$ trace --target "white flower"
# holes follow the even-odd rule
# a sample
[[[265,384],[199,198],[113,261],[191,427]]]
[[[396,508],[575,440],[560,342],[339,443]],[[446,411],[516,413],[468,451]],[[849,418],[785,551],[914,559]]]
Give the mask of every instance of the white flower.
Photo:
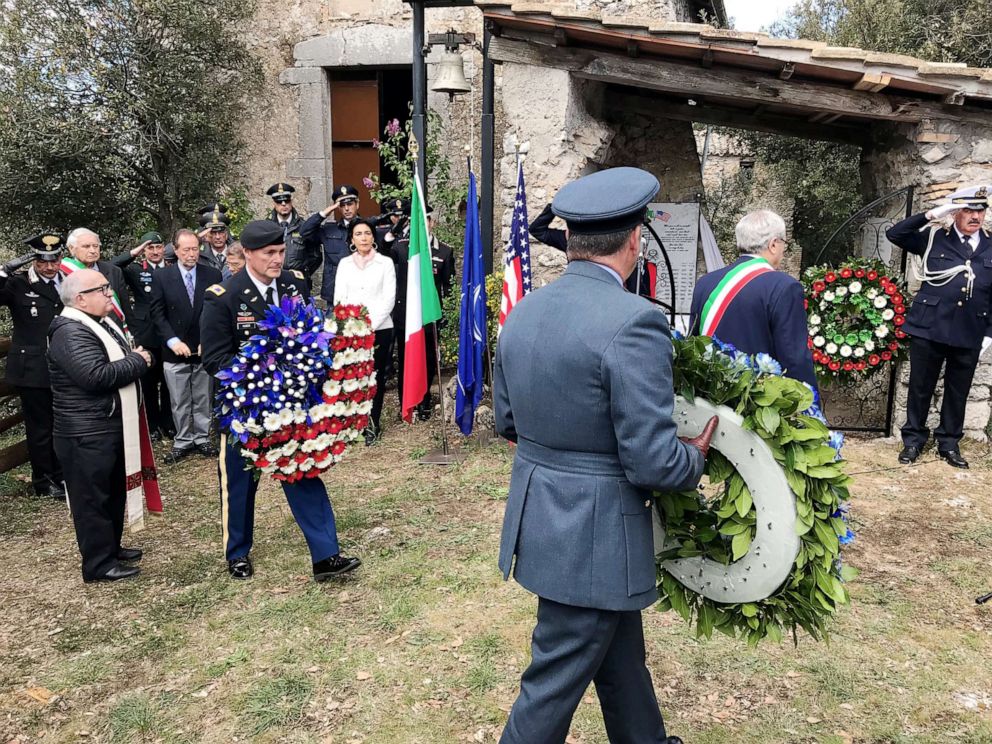
[[[884,295],[880,295],[874,299],[873,303],[875,308],[880,309],[884,308],[888,303],[887,297]]]
[[[854,356],[859,358],[864,356],[865,354],[865,349],[861,347],[859,347],[854,350]]]
[[[306,422],[307,412],[302,408],[297,410],[294,416],[294,423],[298,424],[302,424]]]
[[[359,386],[358,380],[352,379],[347,379],[343,381],[342,388],[345,392],[349,393],[358,390]]]
[[[822,321],[820,316],[815,314],[810,317],[809,321],[811,325],[815,326],[819,326]]]
[[[281,417],[279,413],[269,412],[265,412],[263,416],[263,425],[265,430],[270,431],[277,431],[282,425],[280,421]]]
[[[863,288],[861,283],[857,281],[851,283],[849,287],[849,291],[853,294],[857,294],[861,292],[862,288]]]
[[[814,339],[814,345],[818,347],[823,347],[826,342],[823,336],[818,335]]]
[[[842,357],[850,357],[852,353],[852,348],[848,345],[844,344],[840,349],[840,353]]]
[[[865,293],[867,298],[872,299],[873,299],[878,296],[878,290],[874,288],[871,288]]]
[[[245,425],[241,422],[237,420],[232,420],[231,425],[231,429],[234,433],[238,434],[245,433],[246,429]]]
[[[834,300],[835,298],[835,293],[832,291],[827,290],[824,294],[824,300],[828,301],[829,302]]]
[[[893,309],[889,308],[883,311],[882,316],[883,320],[888,321],[892,320],[895,314]]]
[[[841,286],[836,288],[836,296],[839,298],[843,297],[847,295],[848,291],[846,287]]]
[[[279,415],[279,420],[281,427],[289,426],[293,423],[295,418],[294,411],[288,408],[284,408]]]
[[[884,338],[888,333],[888,328],[885,326],[879,326],[875,331],[875,335],[880,339]]]
[[[837,344],[831,342],[826,345],[826,350],[828,354],[834,354],[837,352],[838,348]]]
[[[867,352],[872,352],[875,348],[875,344],[873,340],[868,340],[864,342],[864,347]]]

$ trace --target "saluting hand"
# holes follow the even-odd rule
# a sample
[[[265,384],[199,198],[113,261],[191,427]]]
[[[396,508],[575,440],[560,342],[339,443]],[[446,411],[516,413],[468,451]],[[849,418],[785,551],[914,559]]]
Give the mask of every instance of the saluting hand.
[[[708,456],[708,452],[710,448],[711,440],[719,422],[719,418],[713,415],[704,428],[700,435],[691,439],[684,437],[678,437],[681,441],[697,448],[702,454],[704,459]]]
[[[150,239],[149,241],[144,242],[130,251],[131,258],[136,258],[142,254],[145,250],[151,243]]]
[[[947,204],[940,205],[928,211],[925,216],[931,221],[938,221],[949,215],[952,215],[961,210],[961,205]]]

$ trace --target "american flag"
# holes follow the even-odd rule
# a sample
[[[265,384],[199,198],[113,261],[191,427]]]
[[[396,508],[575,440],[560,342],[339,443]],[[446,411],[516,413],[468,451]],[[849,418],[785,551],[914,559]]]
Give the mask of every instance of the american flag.
[[[499,329],[501,330],[511,310],[532,288],[529,234],[529,223],[527,213],[525,187],[521,162],[518,166],[518,177],[510,233],[510,238],[505,250],[504,275],[499,320]]]

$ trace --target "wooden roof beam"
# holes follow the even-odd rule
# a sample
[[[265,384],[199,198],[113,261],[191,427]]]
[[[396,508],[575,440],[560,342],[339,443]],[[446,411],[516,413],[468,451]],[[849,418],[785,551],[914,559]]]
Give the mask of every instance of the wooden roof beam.
[[[493,39],[490,50],[492,60],[548,67],[567,71],[580,78],[677,94],[689,97],[715,97],[758,105],[762,104],[806,111],[808,116],[820,112],[860,118],[890,121],[917,122],[924,118],[988,121],[983,113],[962,111],[962,107],[949,107],[939,102],[852,90],[840,86],[793,80],[780,80],[777,76],[757,71],[720,68],[708,70],[692,64],[656,58],[630,59],[621,54],[572,47],[554,48],[504,38]]]
[[[882,91],[890,85],[892,76],[885,73],[864,73],[859,81],[853,87],[854,90],[875,93]]]

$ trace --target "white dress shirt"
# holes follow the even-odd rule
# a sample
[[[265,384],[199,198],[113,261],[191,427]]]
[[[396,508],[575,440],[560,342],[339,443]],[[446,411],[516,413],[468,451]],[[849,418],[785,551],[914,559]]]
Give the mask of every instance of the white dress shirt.
[[[968,242],[970,245],[972,253],[978,248],[980,241],[980,231],[976,231],[973,235],[966,236],[961,233],[955,224],[954,230],[962,242]]]
[[[262,299],[266,299],[266,291],[270,288],[273,290],[274,304],[278,305],[280,300],[278,291],[277,280],[272,278],[269,283],[266,284],[261,282],[251,271],[245,268],[252,282],[258,290]]]
[[[373,330],[393,329],[391,314],[395,304],[396,290],[395,268],[392,260],[377,253],[364,269],[359,268],[353,255],[346,256],[339,264],[335,280],[334,297],[334,304],[352,304],[363,305],[368,308]]]

